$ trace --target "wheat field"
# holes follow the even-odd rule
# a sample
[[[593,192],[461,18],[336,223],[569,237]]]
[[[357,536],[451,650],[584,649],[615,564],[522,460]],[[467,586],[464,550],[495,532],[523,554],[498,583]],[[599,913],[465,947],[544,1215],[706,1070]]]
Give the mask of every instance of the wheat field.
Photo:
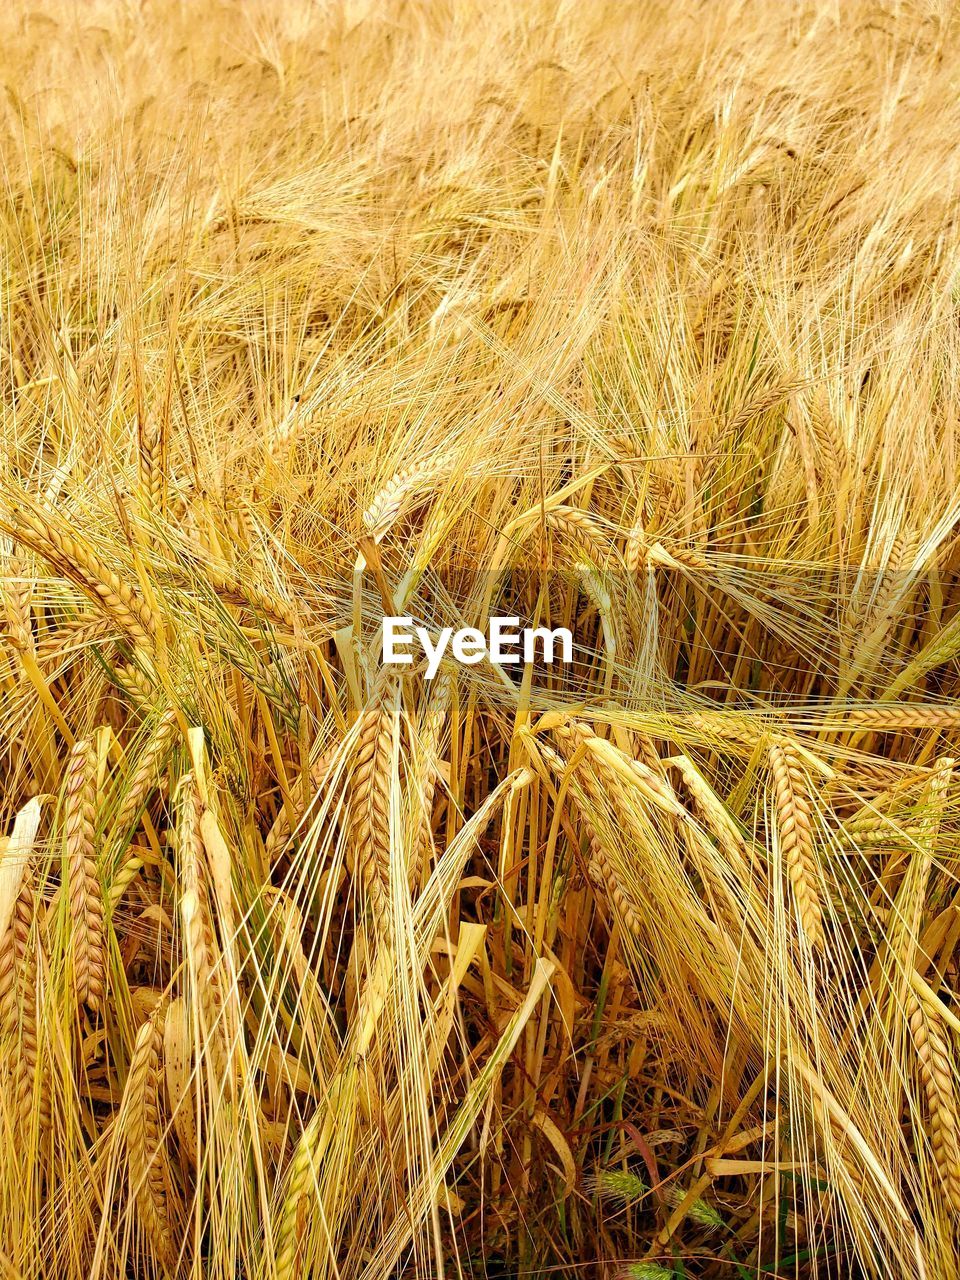
[[[1,1280],[198,1280],[954,1278],[960,1275],[960,326],[960,12],[936,1],[341,0],[14,0],[0,15],[0,1272]],[[433,633],[509,616],[573,633],[572,663],[387,665],[380,650],[383,617],[411,616]]]

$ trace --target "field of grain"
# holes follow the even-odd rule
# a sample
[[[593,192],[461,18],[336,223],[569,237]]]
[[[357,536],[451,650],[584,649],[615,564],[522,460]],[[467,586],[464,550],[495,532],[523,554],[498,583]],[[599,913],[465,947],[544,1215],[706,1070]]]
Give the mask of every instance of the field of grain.
[[[955,1279],[960,1273],[960,221],[960,12],[945,0],[642,0],[13,0],[0,21],[0,1280],[548,1280]],[[573,632],[572,663],[387,665],[380,650],[384,616],[409,616],[433,632],[509,617]]]

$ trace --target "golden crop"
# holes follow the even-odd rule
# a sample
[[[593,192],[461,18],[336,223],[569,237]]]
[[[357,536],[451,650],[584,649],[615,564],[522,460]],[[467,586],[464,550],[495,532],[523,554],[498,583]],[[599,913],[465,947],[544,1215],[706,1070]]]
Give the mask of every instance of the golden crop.
[[[729,3],[532,0],[16,0],[0,14],[0,1268],[1,1280],[365,1280],[472,1277],[957,1277],[959,1204],[960,720],[960,14],[946,0],[733,0]],[[383,617],[412,617],[433,635],[509,618],[573,633],[570,664],[383,666]]]

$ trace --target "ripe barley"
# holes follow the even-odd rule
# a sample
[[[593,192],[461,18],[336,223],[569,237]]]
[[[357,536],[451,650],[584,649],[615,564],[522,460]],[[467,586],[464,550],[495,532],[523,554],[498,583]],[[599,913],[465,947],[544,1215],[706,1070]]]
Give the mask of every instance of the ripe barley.
[[[659,541],[649,549],[648,556],[650,562],[669,567],[679,567],[705,576],[716,577],[719,572],[717,565],[699,552],[676,542],[671,541],[668,546]]]
[[[317,1163],[321,1153],[317,1149],[325,1114],[322,1105],[316,1111],[300,1137],[289,1167],[277,1234],[276,1271],[279,1280],[287,1280],[302,1274],[297,1265],[297,1257],[300,1246],[301,1222],[304,1200],[310,1195],[317,1178]]]
[[[637,523],[627,533],[624,550],[624,563],[627,574],[636,575],[641,569],[646,567],[647,541],[645,527],[642,523]]]
[[[442,672],[434,684],[434,690],[420,742],[422,757],[420,784],[421,801],[420,810],[420,820],[417,826],[409,874],[410,884],[414,891],[418,890],[422,879],[424,865],[432,842],[432,820],[437,781],[439,777],[437,757],[441,735],[451,696],[452,682],[448,672]]]
[[[586,750],[595,766],[603,776],[612,796],[622,793],[625,787],[635,787],[648,802],[665,813],[682,820],[688,818],[666,778],[638,760],[632,759],[606,739],[602,739],[591,729],[583,723],[572,721],[553,727],[554,736],[571,752]]]
[[[946,1032],[939,1016],[910,990],[906,999],[906,1014],[917,1057],[920,1076],[926,1096],[932,1149],[945,1193],[954,1213],[960,1215],[960,1122],[957,1104],[955,1070],[955,1055],[951,1050]]]
[[[41,1132],[49,1127],[50,1117],[49,1095],[44,1082],[44,1072],[38,1046],[37,969],[37,950],[41,944],[35,925],[35,895],[29,874],[25,877],[15,901],[11,921],[0,943],[0,1031],[10,1047],[14,1072],[15,1112],[22,1127],[29,1125],[35,1102]]]
[[[578,555],[583,556],[592,564],[599,566],[604,564],[610,555],[612,543],[599,524],[588,513],[577,508],[566,506],[557,506],[546,512],[545,521],[547,528],[562,535],[572,546]]]
[[[766,734],[762,726],[755,727],[745,715],[738,716],[717,712],[694,712],[684,717],[682,724],[702,736],[708,744],[713,738],[719,738],[725,743],[735,744],[752,751],[761,745]]]
[[[15,518],[15,532],[23,542],[48,559],[67,577],[73,581],[104,609],[129,636],[135,645],[148,652],[154,648],[158,630],[158,623],[152,612],[132,588],[113,571],[105,566],[79,534],[69,534],[37,511],[21,508]]]
[[[774,743],[768,753],[774,791],[774,802],[780,845],[793,893],[800,925],[811,947],[819,947],[822,941],[822,912],[817,884],[817,864],[810,804],[805,773],[795,750],[788,744]]]
[[[125,664],[115,668],[114,673],[117,682],[120,687],[137,707],[149,707],[155,696],[155,686],[152,680],[135,664]]]
[[[288,412],[280,419],[267,428],[265,444],[265,455],[275,464],[280,464],[295,443],[303,425],[303,412],[300,395],[296,395]]]
[[[919,539],[909,530],[902,530],[894,539],[880,580],[873,595],[866,630],[873,632],[882,625],[889,624],[895,615],[898,595],[904,587],[904,576],[911,568],[910,562],[916,555]]]
[[[663,775],[664,762],[661,758],[649,734],[638,731],[631,731],[627,735],[632,744],[635,758],[655,775]]]
[[[737,822],[689,757],[683,755],[670,758],[666,763],[676,768],[680,774],[696,810],[731,861],[745,876],[749,858],[748,847]]]
[[[295,732],[299,727],[300,705],[279,662],[271,662],[262,657],[255,648],[242,637],[238,638],[232,632],[222,631],[219,636],[219,642],[224,656],[256,689],[260,691],[279,715],[284,724]]]
[[[378,544],[419,493],[432,487],[449,471],[451,465],[447,459],[440,459],[422,466],[412,466],[397,472],[382,488],[363,512],[360,521]]]
[[[139,820],[151,792],[154,788],[174,739],[177,721],[176,712],[169,707],[159,719],[146,745],[138,758],[132,774],[125,780],[121,803],[113,823],[112,836],[113,840],[123,840],[128,837],[135,823]]]
[[[838,423],[832,413],[828,396],[825,387],[821,385],[815,390],[810,403],[810,420],[812,433],[818,449],[826,475],[834,482],[838,479],[846,464],[847,447]]]
[[[139,1217],[153,1254],[169,1278],[176,1274],[182,1237],[180,1223],[182,1217],[166,1147],[160,1103],[161,1056],[165,1003],[161,1003],[139,1030],[130,1064],[123,1102],[123,1133],[126,1143],[131,1193],[135,1200]]]
[[[281,806],[265,838],[264,847],[268,862],[272,865],[290,840],[293,828],[286,804]],[[309,768],[309,777],[314,793],[306,807],[308,810],[325,784],[332,769],[341,744],[335,741]],[[302,822],[303,816],[302,812],[297,819]]]
[[[41,637],[37,644],[36,655],[41,664],[60,660],[69,655],[77,653],[99,643],[105,643],[117,635],[117,627],[110,619],[85,614],[61,623]]]
[[[280,1204],[275,1239],[275,1272],[277,1280],[298,1280],[308,1274],[309,1259],[303,1257],[303,1234],[317,1217],[308,1211],[308,1205],[322,1198],[325,1202],[319,1216],[328,1221],[335,1216],[344,1188],[334,1180],[329,1186],[329,1199],[322,1181],[324,1162],[329,1154],[338,1154],[342,1162],[352,1146],[351,1110],[355,1104],[358,1082],[356,1070],[348,1067],[328,1082],[324,1095],[302,1133],[286,1172],[283,1197]]]
[[[99,1010],[104,992],[105,971],[104,960],[103,903],[97,870],[95,841],[97,772],[96,750],[92,740],[81,740],[75,744],[68,761],[64,813],[64,830],[71,924],[72,971],[76,999],[94,1012]]]
[[[3,578],[0,582],[10,643],[17,649],[34,651],[34,642],[31,605],[33,591],[31,584],[28,580],[26,562],[20,556],[10,556],[7,560]]]
[[[200,826],[202,808],[196,782],[192,774],[187,774],[180,784],[178,834],[179,871],[182,888],[180,903],[192,984],[192,998],[200,1013],[200,1021],[215,1076],[220,1077],[224,1070],[226,1031],[223,1015],[224,1002],[218,960],[219,954],[211,916],[206,870],[206,856]]]
[[[733,22],[704,20],[718,5],[456,4],[456,38],[428,4],[254,5],[238,51],[218,60],[240,7],[204,0],[185,5],[101,5],[79,32],[69,4],[21,2],[4,24],[0,245],[0,1119],[0,1264],[19,1279],[399,1277],[494,1254],[502,1271],[719,1272],[707,1181],[723,1189],[743,1266],[837,1259],[854,1275],[954,1276],[952,1114],[960,933],[960,776],[947,756],[960,756],[960,353],[955,79],[960,33],[945,4],[739,4]],[[464,626],[507,617],[576,637],[572,661],[535,643],[531,661],[470,660]],[[403,673],[378,669],[373,634],[394,613],[425,625],[436,657]],[[651,1193],[583,1199],[582,1157],[611,1184],[633,1165]],[[915,965],[924,1023],[897,1010]],[[88,740],[98,725],[96,805],[90,820]],[[648,1178],[630,1149],[634,1129],[656,1156]],[[212,104],[215,137],[193,126],[198,99]],[[90,961],[102,895],[101,979]],[[783,1219],[780,1170],[798,1199]]]
[[[203,573],[212,590],[226,602],[236,607],[266,618],[292,632],[296,629],[297,613],[291,605],[277,596],[247,581],[241,581],[228,572],[209,563],[203,565]]]
[[[913,729],[954,730],[960,728],[960,707],[953,705],[880,705],[872,707],[855,707],[844,713],[850,724],[858,729],[874,728],[883,732],[894,732]]]
[[[884,691],[884,697],[891,700],[918,683],[933,669],[952,660],[960,650],[960,611],[957,611],[942,627],[900,670]]]
[[[390,858],[391,838],[389,813],[393,750],[393,738],[398,696],[398,683],[391,677],[378,692],[362,717],[351,776],[349,805],[351,837],[356,864],[362,877],[376,933],[382,943],[390,938]]]
[[[587,867],[588,875],[593,886],[605,896],[613,911],[614,916],[629,934],[639,938],[641,931],[641,919],[638,912],[621,882],[597,835],[587,823],[589,856]]]
[[[164,435],[161,417],[149,413],[140,425],[140,464],[141,484],[150,510],[158,517],[163,514],[165,492]]]
[[[635,830],[628,803],[624,804],[619,792],[620,779],[605,777],[602,783],[593,769],[593,757],[580,762],[576,769],[576,778],[584,796],[583,819],[586,828],[588,851],[586,870],[591,883],[606,899],[614,914],[629,934],[636,936],[640,934],[641,920],[640,909],[621,879],[612,860],[607,854],[594,824],[593,814],[599,816],[605,812],[607,804],[611,804],[629,832]],[[561,775],[567,766],[561,756],[545,744],[540,744],[539,749],[555,770]],[[571,730],[571,742],[578,736],[584,741],[587,732],[581,725],[579,735],[576,729]]]

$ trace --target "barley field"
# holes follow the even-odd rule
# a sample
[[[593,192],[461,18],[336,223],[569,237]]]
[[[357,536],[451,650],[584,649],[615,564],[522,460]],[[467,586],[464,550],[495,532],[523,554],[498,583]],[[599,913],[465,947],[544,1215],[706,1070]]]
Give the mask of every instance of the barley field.
[[[0,21],[0,1280],[684,1280],[957,1280],[960,1261],[960,11],[945,0],[139,0],[12,0]],[[503,618],[572,633],[572,661],[493,662],[385,663],[383,618],[410,617],[430,636]]]

